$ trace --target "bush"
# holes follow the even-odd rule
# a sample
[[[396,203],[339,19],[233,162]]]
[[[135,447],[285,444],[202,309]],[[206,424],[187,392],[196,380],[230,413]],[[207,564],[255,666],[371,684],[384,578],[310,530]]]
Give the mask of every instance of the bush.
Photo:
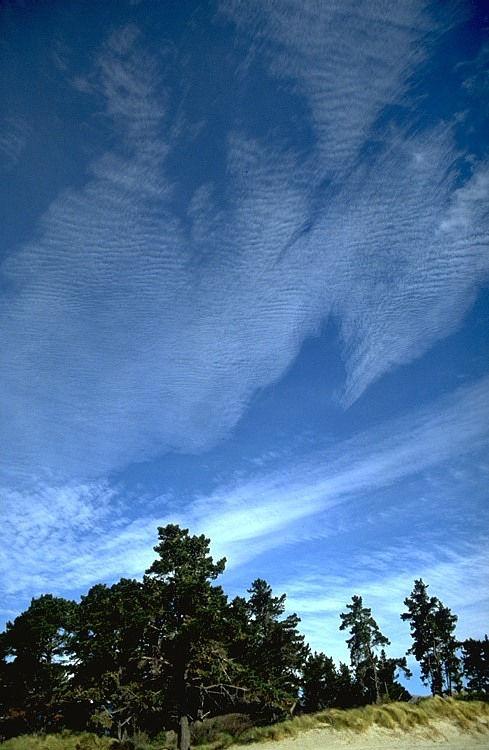
[[[198,722],[193,723],[191,729],[191,737],[192,745],[199,746],[211,746],[217,742],[219,747],[225,747],[228,740],[238,739],[242,734],[254,725],[249,715],[245,714],[233,713],[214,717]]]

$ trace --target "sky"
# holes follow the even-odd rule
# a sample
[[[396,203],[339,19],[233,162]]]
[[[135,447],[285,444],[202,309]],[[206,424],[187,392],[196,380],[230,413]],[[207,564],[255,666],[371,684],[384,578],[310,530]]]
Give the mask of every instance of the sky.
[[[481,637],[489,630],[489,74],[489,12],[483,2],[351,0],[107,0],[4,0],[0,5],[0,492],[0,624],[14,617],[43,592],[76,599],[95,583],[142,576],[153,559],[158,526],[173,522],[210,537],[213,554],[228,558],[222,583],[229,595],[244,594],[255,577],[264,577],[302,618],[301,627],[312,647],[346,662],[348,656],[338,616],[353,594],[360,594],[391,642],[390,655],[401,655],[410,646],[409,627],[398,617],[416,577],[458,615],[458,637]]]

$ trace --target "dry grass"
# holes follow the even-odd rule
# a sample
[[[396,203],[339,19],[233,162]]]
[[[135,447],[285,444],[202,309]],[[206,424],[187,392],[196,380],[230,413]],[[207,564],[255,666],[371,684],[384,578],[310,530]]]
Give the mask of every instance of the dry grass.
[[[489,704],[478,701],[465,701],[452,699],[428,698],[415,703],[394,703],[351,709],[329,709],[316,714],[304,715],[271,726],[251,727],[249,717],[237,714],[213,718],[193,727],[192,747],[202,750],[223,750],[233,745],[284,739],[294,737],[307,730],[329,727],[332,731],[362,733],[376,727],[397,732],[422,731],[427,738],[438,738],[437,723],[441,721],[449,722],[461,732],[467,734],[489,733]],[[116,750],[117,744],[112,739],[87,733],[77,734],[65,732],[54,735],[26,735],[7,740],[2,746],[2,750]],[[162,739],[144,742],[136,741],[134,750],[162,750],[166,747],[174,746],[175,738],[168,733],[166,742]]]
[[[110,750],[113,743],[113,739],[105,737],[100,737],[94,734],[88,733],[74,733],[66,731],[58,734],[49,734],[45,735],[37,734],[23,735],[9,739],[2,744],[2,750]]]
[[[75,733],[67,730],[54,734],[33,734],[17,736],[6,741],[1,745],[2,750],[164,750],[176,748],[176,734],[172,732],[162,732],[157,741],[150,741],[143,732],[127,742],[120,743],[112,737],[99,736],[89,732]]]
[[[406,703],[394,703],[343,710],[339,709],[329,709],[316,714],[306,715],[267,727],[256,727],[248,730],[234,740],[235,744],[240,744],[271,740],[278,740],[296,736],[304,731],[322,727],[329,727],[334,730],[363,733],[374,727],[399,732],[407,732],[422,729],[425,735],[434,738],[439,735],[436,725],[439,721],[449,721],[462,733],[489,733],[489,704],[477,701],[467,702],[453,699],[429,698],[414,704]],[[203,746],[200,750],[218,750],[229,746],[229,744]]]

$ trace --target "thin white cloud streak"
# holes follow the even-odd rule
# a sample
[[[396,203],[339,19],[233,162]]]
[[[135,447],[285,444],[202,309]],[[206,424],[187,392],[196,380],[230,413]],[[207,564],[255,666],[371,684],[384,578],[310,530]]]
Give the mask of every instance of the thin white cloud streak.
[[[305,338],[317,332],[331,313],[336,318],[343,343],[347,377],[343,401],[348,405],[384,373],[415,358],[458,325],[488,273],[488,166],[475,163],[472,176],[460,187],[452,164],[457,153],[449,126],[411,136],[389,129],[378,158],[358,162],[358,151],[384,107],[397,103],[418,54],[401,54],[420,43],[425,27],[424,3],[413,3],[395,12],[373,5],[373,16],[355,11],[352,30],[335,5],[324,5],[333,41],[342,31],[349,54],[319,59],[318,66],[331,66],[322,77],[297,62],[316,22],[313,10],[297,15],[298,4],[286,6],[299,20],[289,76],[295,76],[297,91],[312,103],[312,121],[325,147],[306,160],[292,149],[255,140],[231,127],[227,141],[226,208],[218,201],[214,183],[198,186],[188,211],[189,230],[175,214],[171,201],[174,189],[166,174],[166,156],[177,146],[163,134],[170,132],[160,61],[149,58],[133,25],[112,36],[100,56],[89,87],[102,96],[120,145],[91,165],[86,187],[62,193],[43,218],[37,239],[10,256],[3,267],[8,291],[0,305],[3,332],[0,353],[1,383],[4,394],[4,415],[0,429],[5,464],[12,473],[55,472],[61,481],[75,477],[91,478],[168,450],[201,451],[226,435],[238,422],[255,391],[278,380],[296,357]],[[307,233],[302,229],[310,220],[311,186],[328,149],[342,168],[328,198],[318,199],[316,214]],[[371,54],[379,78],[373,89],[364,85],[365,58]],[[334,70],[348,77],[349,98],[335,81]],[[357,34],[374,26],[376,33],[357,46]],[[284,60],[272,43],[267,55],[277,56],[274,72]],[[392,65],[386,65],[387,50],[392,50]],[[346,114],[358,125],[346,127]],[[351,131],[354,142],[340,140]]]
[[[231,564],[242,563],[263,551],[284,543],[290,530],[293,541],[299,521],[370,492],[397,482],[404,477],[416,474],[430,467],[481,449],[489,443],[489,377],[471,387],[457,391],[430,408],[344,442],[338,446],[333,456],[315,455],[304,462],[275,473],[260,476],[247,483],[241,483],[235,488],[222,488],[212,495],[195,501],[186,519],[210,535],[218,554],[227,554]]]
[[[392,421],[375,430],[339,444],[332,455],[317,453],[302,462],[271,473],[260,473],[250,480],[219,488],[209,495],[196,497],[179,510],[152,512],[130,521],[121,496],[104,483],[46,489],[38,486],[32,493],[4,492],[7,520],[2,529],[4,556],[5,578],[9,583],[8,592],[42,590],[67,591],[124,575],[139,576],[150,565],[157,526],[173,521],[189,527],[193,533],[204,532],[212,539],[213,555],[227,555],[229,568],[242,565],[263,552],[301,539],[304,532],[303,521],[317,517],[318,527],[323,528],[325,515],[334,519],[334,507],[341,503],[356,501],[372,492],[429,468],[481,450],[489,441],[489,378],[460,389],[431,407],[401,420]]]

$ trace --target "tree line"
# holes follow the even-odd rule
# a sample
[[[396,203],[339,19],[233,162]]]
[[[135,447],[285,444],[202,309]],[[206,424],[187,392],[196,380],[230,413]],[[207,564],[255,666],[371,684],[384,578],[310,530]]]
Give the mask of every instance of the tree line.
[[[406,657],[388,657],[386,649],[390,644],[360,596],[355,595],[340,616],[340,630],[347,631],[351,665],[339,664],[322,652],[312,652],[298,628],[301,619],[295,614],[285,616],[285,594],[276,596],[265,579],[255,579],[246,596],[230,600],[215,581],[225,568],[225,558],[215,562],[210,554],[210,540],[173,524],[158,528],[157,556],[141,581],[124,578],[114,585],[96,584],[77,603],[48,594],[33,599],[28,609],[11,622],[0,636],[0,735],[6,737],[32,731],[89,730],[112,735],[121,740],[143,730],[154,736],[164,729],[177,730],[179,749],[189,750],[191,721],[235,711],[249,714],[256,723],[272,722],[298,711],[315,711],[328,707],[348,707],[386,700],[405,700],[411,697],[399,681],[400,674],[410,677]],[[429,595],[424,581],[416,580],[400,617],[411,625],[412,645],[408,652],[420,663],[421,677],[435,696],[462,690],[485,699],[489,698],[489,641],[469,639],[461,643],[455,637],[456,616],[437,598]]]

